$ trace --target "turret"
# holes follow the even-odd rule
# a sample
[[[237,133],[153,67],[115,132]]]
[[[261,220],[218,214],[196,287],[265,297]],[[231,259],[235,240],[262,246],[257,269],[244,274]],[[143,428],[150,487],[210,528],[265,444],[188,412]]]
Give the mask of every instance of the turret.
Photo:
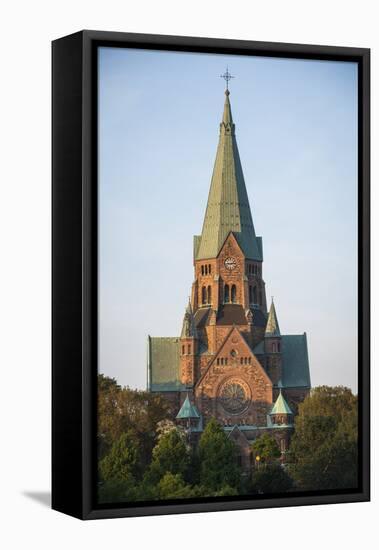
[[[279,394],[271,411],[270,416],[272,424],[277,425],[293,425],[293,413],[287,402],[283,396],[281,387],[280,386]]]
[[[266,357],[266,369],[274,385],[277,385],[282,376],[282,346],[280,330],[273,299],[272,300],[266,326],[264,341],[264,345]]]
[[[180,371],[181,383],[189,387],[194,386],[195,376],[195,359],[197,351],[197,335],[191,303],[189,302],[185,312],[180,340]]]

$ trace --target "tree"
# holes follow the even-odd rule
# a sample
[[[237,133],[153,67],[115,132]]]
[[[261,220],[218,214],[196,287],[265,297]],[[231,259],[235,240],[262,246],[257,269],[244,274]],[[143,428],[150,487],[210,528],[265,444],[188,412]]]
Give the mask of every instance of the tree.
[[[146,473],[146,480],[151,483],[158,483],[161,478],[167,473],[175,474],[179,474],[185,478],[190,462],[190,454],[186,444],[184,435],[177,429],[172,429],[162,435],[154,448],[152,454],[152,461]]]
[[[227,485],[233,489],[238,487],[240,479],[240,471],[237,465],[235,444],[229,439],[222,428],[213,417],[207,424],[200,438],[198,449],[200,484],[217,492]]]
[[[158,490],[159,498],[163,499],[178,498],[188,498],[192,496],[191,486],[185,483],[181,474],[174,474],[168,471],[161,479],[158,484]]]
[[[357,422],[357,397],[353,395],[350,389],[343,387],[332,387],[322,386],[314,389],[299,407],[299,414],[295,421],[295,432],[292,438],[290,449],[291,464],[289,466],[291,475],[300,489],[311,490],[348,488],[353,488],[357,486],[357,466],[358,460],[357,439],[358,435]]]
[[[128,431],[120,436],[120,437],[112,446],[110,452],[99,462],[99,471],[102,481],[108,481],[133,482],[139,473],[140,467],[140,450],[138,445],[138,441],[135,435],[132,431]]]
[[[98,493],[98,498],[100,503],[106,503],[127,502],[134,501],[138,499],[138,491],[137,486],[132,478],[125,480],[115,479],[111,479],[107,481],[102,482],[99,486]]]
[[[123,388],[118,385],[116,380],[99,374],[98,379],[98,444],[100,460],[108,453],[112,445],[125,432],[132,430],[138,439],[141,450],[141,460],[144,467],[150,462],[152,449],[155,443],[155,432],[157,423],[169,416],[170,404],[161,396],[148,392]]]
[[[265,432],[252,443],[251,448],[255,456],[260,456],[260,461],[264,463],[268,462],[272,462],[279,458],[281,454],[277,443],[274,437],[269,434]]]
[[[263,493],[280,493],[285,492],[291,489],[293,485],[293,482],[291,478],[281,465],[277,464],[264,464],[263,467],[255,469],[251,480],[252,492]]]

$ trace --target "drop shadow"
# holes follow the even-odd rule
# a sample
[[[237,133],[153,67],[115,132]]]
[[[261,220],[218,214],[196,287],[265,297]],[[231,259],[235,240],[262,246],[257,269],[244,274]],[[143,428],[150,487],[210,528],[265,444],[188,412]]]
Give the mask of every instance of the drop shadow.
[[[51,507],[51,493],[47,491],[24,491],[22,494],[27,497],[42,505],[47,507]]]

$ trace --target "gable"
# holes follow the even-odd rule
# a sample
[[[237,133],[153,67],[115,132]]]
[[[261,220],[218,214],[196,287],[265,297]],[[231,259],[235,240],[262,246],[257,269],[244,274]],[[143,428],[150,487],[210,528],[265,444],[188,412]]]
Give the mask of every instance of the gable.
[[[218,257],[233,255],[235,255],[244,259],[245,256],[243,250],[238,241],[234,232],[230,232],[226,237],[223,243],[220,248],[219,252]]]
[[[207,382],[208,377],[215,375],[221,378],[231,376],[240,376],[246,379],[253,378],[259,378],[261,383],[266,387],[272,388],[272,382],[237,327],[233,327],[229,332],[210,364],[197,383],[195,387],[199,388],[202,384]]]
[[[228,438],[234,441],[234,443],[243,448],[249,449],[250,446],[245,434],[242,433],[237,424],[232,429],[228,434]]]

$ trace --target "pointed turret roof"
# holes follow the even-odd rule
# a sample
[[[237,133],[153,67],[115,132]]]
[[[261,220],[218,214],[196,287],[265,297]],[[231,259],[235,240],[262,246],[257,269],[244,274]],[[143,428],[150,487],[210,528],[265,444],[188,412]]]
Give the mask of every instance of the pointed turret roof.
[[[196,328],[195,326],[193,313],[191,305],[190,300],[189,300],[184,316],[181,334],[181,338],[190,337],[196,337]]]
[[[281,335],[278,321],[275,308],[274,301],[272,300],[267,321],[265,335],[267,337],[278,337]]]
[[[190,400],[189,399],[188,392],[186,396],[186,397],[176,417],[176,419],[197,419],[201,418],[195,406],[191,404]]]
[[[270,415],[281,414],[289,414],[293,415],[293,413],[291,409],[287,403],[282,393],[281,388],[279,394],[279,395],[270,413]]]
[[[235,126],[233,121],[230,100],[230,92],[226,89],[222,123],[221,121],[219,140],[205,215],[201,237],[195,238],[195,259],[216,258],[229,233],[233,232],[245,256],[251,259],[262,260],[261,239],[256,237],[240,159],[235,134]]]

